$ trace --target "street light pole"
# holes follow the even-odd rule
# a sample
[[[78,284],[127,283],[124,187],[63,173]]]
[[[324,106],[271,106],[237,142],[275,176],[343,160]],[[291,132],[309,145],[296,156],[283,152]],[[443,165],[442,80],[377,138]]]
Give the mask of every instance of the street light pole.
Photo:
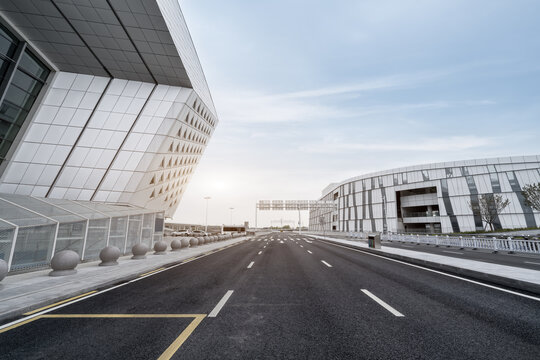
[[[205,222],[205,232],[208,233],[208,200],[209,200],[212,198],[208,196],[204,197],[204,198],[206,201]]]

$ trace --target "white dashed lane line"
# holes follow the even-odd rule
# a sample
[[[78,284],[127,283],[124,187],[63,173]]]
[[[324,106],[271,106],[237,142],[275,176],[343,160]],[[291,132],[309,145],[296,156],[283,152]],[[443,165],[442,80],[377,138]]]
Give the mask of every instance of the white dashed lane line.
[[[252,267],[254,264],[253,260],[247,267],[248,269],[252,268]]]
[[[361,291],[371,298],[373,300],[397,317],[404,317],[404,315],[392,307],[369,291],[365,289],[361,289]]]
[[[262,253],[262,251],[260,251],[259,250],[258,255],[261,255]]]
[[[306,251],[310,254],[311,254],[313,253],[309,250]]]
[[[225,304],[233,293],[233,290],[230,290],[226,292],[226,293],[218,303],[208,316],[209,317],[216,317]]]
[[[321,260],[322,263],[328,267],[332,267],[332,265],[331,265],[325,261],[323,260]]]

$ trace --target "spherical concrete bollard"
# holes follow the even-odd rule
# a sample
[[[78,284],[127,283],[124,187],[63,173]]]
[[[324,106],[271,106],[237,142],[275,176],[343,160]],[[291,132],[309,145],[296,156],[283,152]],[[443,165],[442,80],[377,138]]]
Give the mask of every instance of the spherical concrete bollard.
[[[53,270],[49,274],[49,276],[62,276],[75,274],[77,272],[75,268],[78,264],[80,260],[79,255],[75,251],[69,250],[62,250],[55,254],[52,259],[50,265]]]
[[[100,252],[99,256],[102,262],[98,265],[101,266],[111,266],[118,265],[117,261],[121,254],[120,249],[114,246],[108,246],[104,248]]]
[[[145,259],[146,257],[146,253],[147,253],[149,249],[147,245],[146,244],[138,243],[139,244],[135,244],[132,248],[132,252],[133,254],[132,259],[138,260],[141,259]]]
[[[154,251],[155,249],[154,255],[165,255],[166,253],[167,248],[167,244],[165,241],[161,240],[159,241],[157,241],[154,245]]]
[[[172,251],[180,251],[183,246],[182,245],[182,241],[179,239],[173,239],[170,244]]]
[[[183,238],[181,238],[181,240],[182,248],[186,248],[190,246],[190,239],[185,237]]]
[[[8,272],[8,269],[7,262],[1,259],[0,260],[0,281],[2,281],[4,279]]]
[[[190,247],[194,247],[198,246],[199,242],[197,238],[194,237],[189,239],[190,245]]]

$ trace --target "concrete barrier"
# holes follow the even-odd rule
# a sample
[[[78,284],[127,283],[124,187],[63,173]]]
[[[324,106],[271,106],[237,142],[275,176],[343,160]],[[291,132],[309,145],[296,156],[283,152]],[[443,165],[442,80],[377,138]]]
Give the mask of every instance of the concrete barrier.
[[[132,247],[132,252],[133,254],[132,259],[138,260],[141,259],[145,259],[146,257],[146,253],[147,253],[149,249],[147,245],[140,243],[136,244]]]
[[[49,273],[49,276],[62,276],[75,274],[77,272],[75,269],[78,264],[80,260],[79,256],[75,251],[69,250],[62,250],[55,254],[51,260],[50,266],[54,270]]]
[[[195,247],[199,245],[199,242],[197,238],[193,237],[189,239],[190,245],[190,247]]]
[[[113,266],[118,265],[117,261],[121,254],[120,249],[114,246],[108,246],[104,248],[100,252],[99,256],[102,262],[98,265],[101,266]]]
[[[180,239],[182,246],[182,248],[188,248],[190,246],[190,242],[189,238],[184,237]]]
[[[157,241],[154,245],[154,255],[165,255],[166,253],[167,248],[167,244],[165,241],[161,240],[159,241]]]
[[[180,251],[183,246],[182,247],[182,243],[181,239],[173,239],[170,244],[172,251]]]

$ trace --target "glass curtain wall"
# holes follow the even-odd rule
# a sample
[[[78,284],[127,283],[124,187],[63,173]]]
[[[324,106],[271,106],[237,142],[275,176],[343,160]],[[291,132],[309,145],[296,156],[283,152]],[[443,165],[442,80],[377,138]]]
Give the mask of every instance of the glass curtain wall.
[[[4,160],[8,151],[25,120],[36,98],[43,86],[45,81],[51,71],[28,50],[25,43],[20,41],[0,23],[0,165]]]

